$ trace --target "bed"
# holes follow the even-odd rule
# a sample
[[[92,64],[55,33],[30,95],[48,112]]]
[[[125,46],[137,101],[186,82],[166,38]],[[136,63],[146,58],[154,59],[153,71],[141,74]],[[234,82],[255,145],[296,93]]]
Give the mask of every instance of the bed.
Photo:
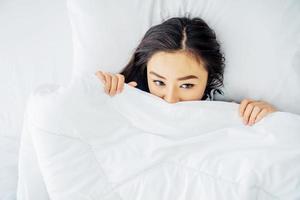
[[[67,0],[67,5],[70,22],[72,26],[73,64],[71,81],[67,85],[51,84],[41,85],[32,92],[26,104],[19,154],[17,199],[197,199],[300,199],[300,194],[300,116],[300,92],[296,89],[300,84],[300,23],[299,18],[300,4],[296,1],[241,1],[237,2],[207,1],[141,1],[135,0],[131,2]],[[171,105],[156,97],[126,85],[123,93],[114,97],[105,96],[101,83],[94,74],[96,70],[118,72],[127,62],[139,40],[149,27],[171,16],[183,16],[187,14],[204,18],[215,30],[226,56],[226,66],[223,96],[218,96],[214,102],[181,102]],[[237,113],[238,102],[247,97],[269,101],[281,111],[271,114],[253,127],[248,127],[243,124]]]

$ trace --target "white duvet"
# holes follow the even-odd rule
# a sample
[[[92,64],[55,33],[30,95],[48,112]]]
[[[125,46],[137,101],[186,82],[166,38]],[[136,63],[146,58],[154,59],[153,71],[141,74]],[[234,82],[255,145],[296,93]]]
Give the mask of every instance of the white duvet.
[[[48,191],[40,200],[46,199],[47,194],[53,200],[218,200],[240,200],[257,199],[261,200],[278,199],[300,199],[300,115],[283,112],[274,112],[252,127],[244,125],[238,114],[238,104],[218,101],[193,101],[170,104],[155,96],[126,85],[122,93],[112,97],[104,93],[102,84],[94,74],[74,81],[68,88],[43,86],[32,95],[27,108],[26,124],[28,136],[32,138],[34,152],[37,156],[38,164],[30,169],[36,169],[32,181],[24,175],[29,167],[23,169],[20,176],[24,178],[19,185],[19,199],[26,199],[21,197],[21,190],[32,183],[34,179],[44,182],[46,188],[38,191]]]

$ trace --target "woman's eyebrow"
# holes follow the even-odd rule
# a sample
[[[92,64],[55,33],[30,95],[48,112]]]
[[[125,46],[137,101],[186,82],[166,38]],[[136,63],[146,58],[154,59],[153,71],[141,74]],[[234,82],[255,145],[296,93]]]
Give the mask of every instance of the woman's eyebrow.
[[[177,80],[181,80],[194,79],[200,79],[196,76],[192,75],[188,75],[188,76],[178,78]],[[149,74],[152,74],[160,78],[165,79],[166,79],[166,78],[152,71],[150,71]]]

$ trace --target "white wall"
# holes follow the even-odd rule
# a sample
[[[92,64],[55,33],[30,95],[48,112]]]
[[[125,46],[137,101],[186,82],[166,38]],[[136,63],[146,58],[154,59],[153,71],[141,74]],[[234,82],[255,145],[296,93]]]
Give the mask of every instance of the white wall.
[[[32,90],[44,83],[53,83],[63,85],[67,84],[71,77],[72,55],[71,30],[66,11],[66,0],[0,0],[0,199],[14,199],[17,180],[17,159],[19,140],[22,129],[23,115],[27,98]]]

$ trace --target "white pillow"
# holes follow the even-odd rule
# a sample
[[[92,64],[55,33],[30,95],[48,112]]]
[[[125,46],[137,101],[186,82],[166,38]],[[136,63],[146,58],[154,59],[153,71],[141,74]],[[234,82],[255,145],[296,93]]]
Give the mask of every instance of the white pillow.
[[[278,0],[254,1],[227,1],[215,0],[211,1],[199,0],[171,0],[159,1],[151,0],[145,1],[133,0],[129,2],[125,1],[75,0],[68,0],[68,9],[73,31],[74,59],[73,77],[87,73],[91,73],[101,69],[102,70],[117,73],[126,65],[138,44],[147,30],[153,25],[159,24],[166,19],[177,16],[184,16],[188,13],[192,17],[201,17],[214,29],[220,42],[226,57],[226,67],[224,77],[224,96],[216,96],[216,100],[232,100],[238,102],[245,98],[250,98],[267,101],[276,106],[279,110],[292,112],[300,114],[300,92],[299,88],[300,82],[300,2],[296,0],[282,1]]]

